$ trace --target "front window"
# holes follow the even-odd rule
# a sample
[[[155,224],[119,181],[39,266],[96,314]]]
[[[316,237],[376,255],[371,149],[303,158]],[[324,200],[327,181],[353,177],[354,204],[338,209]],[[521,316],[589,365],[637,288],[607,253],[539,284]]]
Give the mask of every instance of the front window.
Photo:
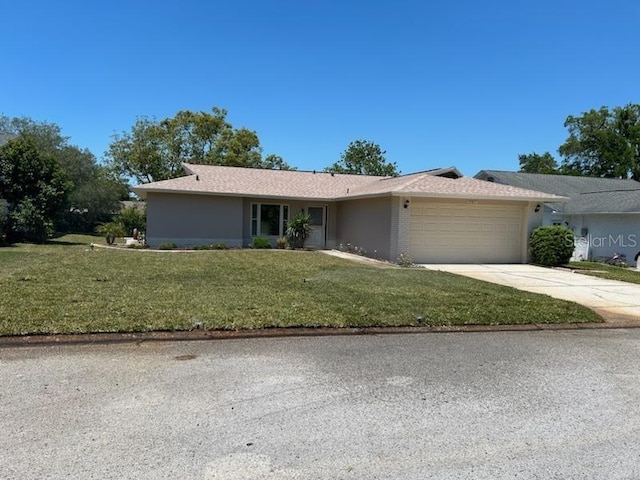
[[[284,235],[287,227],[288,215],[288,206],[276,204],[252,204],[251,209],[251,232],[252,236],[276,236],[280,237]]]

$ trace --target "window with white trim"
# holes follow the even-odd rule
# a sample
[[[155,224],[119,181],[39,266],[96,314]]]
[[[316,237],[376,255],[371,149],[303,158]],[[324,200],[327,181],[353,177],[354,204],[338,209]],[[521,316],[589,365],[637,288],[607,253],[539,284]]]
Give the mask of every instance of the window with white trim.
[[[267,204],[253,203],[251,206],[251,236],[274,236],[281,237],[285,234],[287,226],[289,211],[288,205],[272,204]]]

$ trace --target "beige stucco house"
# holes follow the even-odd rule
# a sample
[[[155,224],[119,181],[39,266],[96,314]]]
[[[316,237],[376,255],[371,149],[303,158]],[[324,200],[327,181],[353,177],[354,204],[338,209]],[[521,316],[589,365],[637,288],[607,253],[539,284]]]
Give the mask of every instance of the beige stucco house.
[[[231,247],[249,245],[254,237],[261,236],[274,241],[285,233],[287,219],[303,210],[311,214],[314,227],[308,246],[317,249],[334,248],[347,243],[364,248],[369,255],[393,261],[402,253],[410,254],[417,263],[525,263],[528,257],[528,240],[531,230],[542,223],[541,205],[545,202],[562,202],[564,197],[464,177],[454,168],[439,169],[393,177],[383,177],[315,172],[268,170],[234,167],[185,164],[186,177],[135,186],[132,190],[147,201],[147,242],[152,246],[167,242],[190,246],[223,242]]]

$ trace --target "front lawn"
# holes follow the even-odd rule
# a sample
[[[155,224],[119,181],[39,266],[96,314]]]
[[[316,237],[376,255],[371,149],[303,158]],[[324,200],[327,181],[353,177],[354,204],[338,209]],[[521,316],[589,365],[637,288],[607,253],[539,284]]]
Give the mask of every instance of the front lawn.
[[[417,269],[379,268],[328,256],[319,252],[243,250],[180,252],[156,252],[141,250],[90,249],[88,244],[97,238],[70,235],[44,245],[23,244],[0,249],[0,334],[123,331],[180,330],[198,327],[209,329],[251,329],[267,327],[319,326],[339,327],[486,324],[506,324],[592,322],[602,320],[594,312],[576,304],[446,273]]]
[[[584,262],[571,262],[570,267],[576,270],[577,273],[599,277],[612,280],[617,280],[630,283],[640,284],[640,271],[633,269],[610,265],[597,262]]]

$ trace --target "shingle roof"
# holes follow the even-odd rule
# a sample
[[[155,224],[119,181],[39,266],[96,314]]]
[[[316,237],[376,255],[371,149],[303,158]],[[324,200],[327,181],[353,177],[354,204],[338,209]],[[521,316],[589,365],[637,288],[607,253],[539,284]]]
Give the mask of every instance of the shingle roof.
[[[184,193],[217,195],[263,197],[312,200],[339,200],[389,195],[459,198],[497,198],[542,201],[564,201],[563,197],[520,188],[492,183],[470,178],[448,178],[434,175],[439,169],[395,177],[386,177],[315,172],[272,170],[217,166],[185,164],[185,170],[191,174],[184,177],[135,186],[133,190],[144,198],[148,192]]]
[[[381,177],[340,174],[333,174],[322,172],[308,172],[234,167],[185,164],[185,170],[192,175],[137,186],[132,189],[143,196],[148,191],[245,196],[296,198],[315,200],[326,200],[345,195],[355,187],[380,180]]]
[[[640,213],[640,189],[636,190],[629,190],[589,193],[585,193],[572,197],[571,200],[564,205],[562,211],[566,214],[582,214],[593,213],[597,214],[612,213]]]
[[[570,201],[563,204],[551,202],[550,207],[555,210],[569,214],[604,213],[640,213],[640,182],[633,180],[545,174],[537,174],[492,170],[483,170],[474,177],[486,180],[492,177],[494,182],[556,194],[570,197]]]

